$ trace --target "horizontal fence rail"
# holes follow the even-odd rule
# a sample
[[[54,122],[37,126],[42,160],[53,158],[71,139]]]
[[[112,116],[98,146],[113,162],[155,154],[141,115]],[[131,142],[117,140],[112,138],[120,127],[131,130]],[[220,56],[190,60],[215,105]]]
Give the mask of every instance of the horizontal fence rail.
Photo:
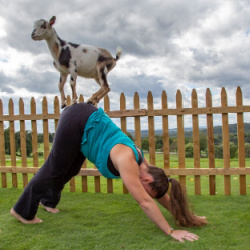
[[[209,88],[206,92],[206,107],[198,107],[198,99],[196,90],[192,90],[191,100],[192,108],[183,108],[182,101],[182,95],[179,89],[176,94],[176,108],[168,108],[167,94],[163,90],[161,98],[161,109],[154,109],[152,92],[148,92],[147,103],[147,109],[140,109],[140,102],[138,92],[134,96],[134,109],[126,110],[126,100],[124,94],[121,94],[120,101],[120,110],[110,110],[110,104],[108,95],[104,99],[104,111],[112,118],[119,118],[122,131],[127,133],[127,118],[134,118],[135,143],[140,147],[142,139],[141,132],[141,117],[147,117],[149,146],[149,160],[152,165],[156,165],[155,136],[155,117],[162,117],[163,153],[163,167],[167,175],[177,175],[182,186],[185,190],[186,184],[187,176],[194,176],[195,195],[201,195],[201,176],[208,176],[209,180],[209,191],[210,195],[216,195],[216,176],[220,175],[224,176],[224,192],[227,196],[231,194],[231,175],[239,175],[239,194],[246,195],[246,175],[250,175],[250,168],[246,167],[244,122],[243,117],[244,113],[250,112],[250,106],[243,106],[241,87],[238,87],[236,91],[236,106],[227,106],[227,94],[225,88],[222,88],[221,95],[221,107],[212,107],[212,96]],[[14,114],[14,104],[12,99],[9,100],[8,106],[9,114],[3,114],[3,104],[0,98],[0,157],[1,163],[0,167],[2,188],[8,187],[7,174],[11,174],[11,179],[12,187],[18,187],[18,174],[22,175],[23,188],[27,185],[29,180],[28,175],[36,173],[42,164],[39,160],[38,148],[39,144],[37,139],[38,133],[37,121],[42,121],[44,162],[47,158],[50,151],[49,136],[49,121],[54,121],[54,131],[56,129],[60,115],[60,108],[58,96],[54,100],[54,113],[48,113],[48,105],[47,100],[44,96],[42,103],[42,114],[36,114],[36,103],[34,98],[31,98],[30,106],[31,114],[26,114],[24,110],[24,104],[21,97],[19,101],[19,114]],[[213,114],[221,114],[222,118],[223,158],[224,166],[221,168],[216,167],[215,160]],[[238,168],[230,168],[230,151],[228,114],[235,113],[237,118],[238,160]],[[191,115],[192,119],[194,166],[186,169],[184,117],[186,115]],[[178,168],[170,168],[169,122],[169,116],[176,116],[177,125]],[[85,161],[78,175],[81,176],[81,186],[83,192],[88,192],[88,176],[94,177],[95,192],[101,192],[101,175],[97,169],[87,167],[87,162]],[[208,168],[201,168],[200,150],[199,119],[199,115],[205,115],[207,122],[207,140]],[[26,121],[31,121],[32,147],[32,166],[28,167],[26,147]],[[20,126],[20,140],[21,166],[17,166],[16,155],[15,122],[19,122]],[[9,123],[10,167],[6,164],[5,139],[4,134],[5,123]],[[107,178],[107,192],[110,193],[114,192],[113,180]],[[70,182],[70,191],[74,192],[76,189],[76,182],[74,177]],[[123,193],[128,193],[126,188],[123,184]],[[83,96],[81,95],[78,101],[83,102]],[[70,105],[70,97],[68,97],[66,102]]]

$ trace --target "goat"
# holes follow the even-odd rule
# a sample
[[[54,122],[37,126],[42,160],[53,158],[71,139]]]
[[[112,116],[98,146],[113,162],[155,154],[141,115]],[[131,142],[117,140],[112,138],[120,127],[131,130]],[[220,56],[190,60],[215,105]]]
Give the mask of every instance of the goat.
[[[57,34],[55,30],[52,26],[55,24],[56,18],[54,15],[49,22],[43,19],[41,19],[35,22],[33,31],[31,35],[31,38],[36,41],[46,40],[49,49],[54,61],[54,66],[60,73],[59,89],[61,96],[61,108],[66,107],[66,99],[64,91],[64,86],[68,76],[70,73],[70,83],[72,91],[72,104],[77,103],[76,82],[77,76],[88,78],[93,78],[100,85],[100,89],[89,98],[87,102],[95,104],[99,102],[110,90],[107,80],[107,74],[115,67],[116,63],[120,58],[123,50],[118,46],[115,59],[114,59],[108,50],[88,45],[80,45],[64,41]]]

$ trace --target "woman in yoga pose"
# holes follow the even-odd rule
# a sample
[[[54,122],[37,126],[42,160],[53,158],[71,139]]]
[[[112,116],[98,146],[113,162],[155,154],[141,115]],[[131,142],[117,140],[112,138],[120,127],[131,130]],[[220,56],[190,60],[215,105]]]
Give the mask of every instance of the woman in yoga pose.
[[[42,223],[41,219],[35,217],[40,203],[49,212],[55,213],[60,212],[56,207],[60,200],[61,194],[65,184],[74,176],[77,175],[83,163],[86,158],[94,163],[103,176],[110,178],[121,178],[132,196],[147,216],[155,224],[166,234],[181,242],[185,239],[190,241],[197,240],[198,236],[185,230],[174,230],[168,223],[162,214],[154,199],[157,199],[160,204],[170,211],[178,225],[187,227],[200,226],[207,224],[206,218],[197,216],[189,211],[186,197],[178,181],[172,178],[168,178],[163,169],[150,165],[144,157],[143,151],[135,145],[133,141],[121,131],[104,112],[101,108],[98,108],[91,104],[85,103],[79,103],[65,108],[60,117],[52,148],[48,158],[43,165],[31,180],[15,205],[11,210],[11,214],[16,218],[23,223],[29,224]],[[171,189],[170,196],[166,193],[171,182]]]

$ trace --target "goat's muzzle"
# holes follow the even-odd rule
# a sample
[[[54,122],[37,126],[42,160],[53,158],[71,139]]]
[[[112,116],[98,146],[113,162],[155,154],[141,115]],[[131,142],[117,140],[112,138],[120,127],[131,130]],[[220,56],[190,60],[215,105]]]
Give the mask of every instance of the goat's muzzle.
[[[37,40],[37,36],[35,35],[35,31],[33,31],[31,35],[31,37],[33,40]]]

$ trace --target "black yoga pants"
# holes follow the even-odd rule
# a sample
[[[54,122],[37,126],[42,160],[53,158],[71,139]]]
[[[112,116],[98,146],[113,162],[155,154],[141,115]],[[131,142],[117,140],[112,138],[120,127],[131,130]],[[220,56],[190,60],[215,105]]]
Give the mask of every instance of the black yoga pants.
[[[60,200],[62,190],[64,186],[73,176],[77,175],[85,159],[85,157],[80,151],[81,142],[87,120],[92,113],[98,110],[94,105],[85,103],[79,103],[65,108],[60,117],[54,139],[52,148],[48,158],[44,164],[30,181],[14,207],[14,210],[25,219],[30,220],[34,218],[40,202],[44,205],[50,207],[55,208]]]

